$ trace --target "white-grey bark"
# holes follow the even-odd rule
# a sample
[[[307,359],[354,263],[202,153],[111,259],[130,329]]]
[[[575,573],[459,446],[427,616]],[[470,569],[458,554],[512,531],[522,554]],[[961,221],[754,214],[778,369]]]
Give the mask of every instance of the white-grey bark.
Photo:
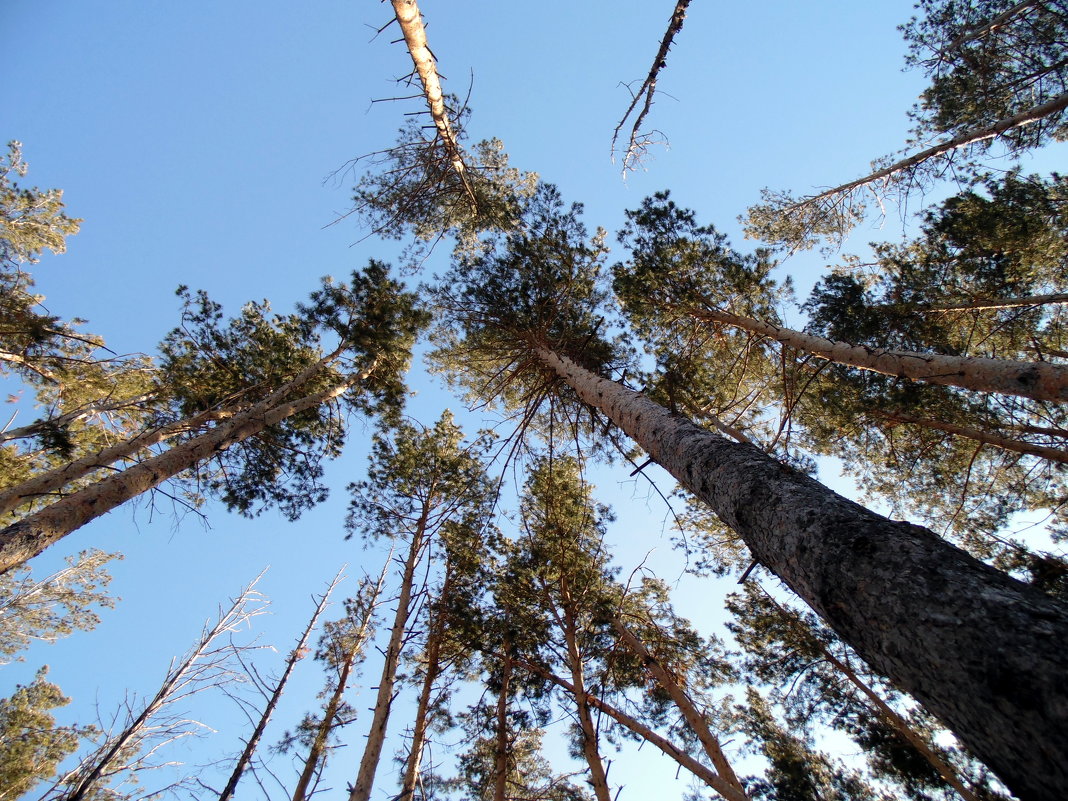
[[[542,346],[534,354],[576,392],[580,399],[604,413],[742,538],[755,558],[803,599],[875,670],[938,716],[982,762],[990,766],[1021,801],[1040,801],[1068,796],[1068,670],[1068,606],[982,563],[923,528],[877,515],[751,446],[736,443],[701,428],[633,391],[596,375]]]
[[[840,342],[712,308],[702,308],[689,311],[694,317],[710,322],[720,322],[771,338],[791,347],[839,363],[883,374],[919,381],[979,391],[1013,395],[1068,404],[1068,367],[1046,363],[958,356],[877,348]]]
[[[295,414],[330,401],[369,375],[370,369],[350,376],[337,385],[290,402],[277,403],[276,393],[205,433],[114,475],[99,481],[7,527],[0,532],[0,574],[20,565],[74,530],[125,502],[157,486],[169,478]]]

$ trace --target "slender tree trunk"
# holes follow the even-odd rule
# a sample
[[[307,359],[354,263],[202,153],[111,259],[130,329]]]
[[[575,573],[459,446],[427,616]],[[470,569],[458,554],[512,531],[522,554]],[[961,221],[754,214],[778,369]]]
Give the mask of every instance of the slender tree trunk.
[[[510,740],[510,730],[508,724],[508,710],[513,661],[510,655],[510,643],[505,641],[505,654],[502,658],[502,664],[501,687],[497,698],[494,779],[494,788],[493,801],[506,801]]]
[[[137,405],[152,399],[155,393],[150,392],[131,398],[120,401],[114,401],[106,399],[88,403],[79,408],[52,418],[40,419],[27,425],[11,429],[7,429],[0,433],[0,443],[18,439],[32,437],[50,429],[67,426],[93,415],[111,411],[115,411]]]
[[[979,26],[965,30],[946,47],[945,53],[951,53],[966,43],[983,37],[1011,21],[1017,16],[1031,8],[1042,6],[1041,0],[1022,0]]]
[[[885,349],[844,343],[711,308],[689,309],[691,315],[704,321],[724,323],[759,335],[766,336],[798,350],[819,356],[833,362],[879,373],[919,381],[968,389],[1063,403],[1068,402],[1068,367],[1045,363],[973,357],[948,356],[939,354]]]
[[[92,756],[92,766],[83,771],[81,766],[67,776],[77,777],[66,791],[58,795],[58,801],[82,801],[88,797],[95,797],[98,783],[128,766],[126,760],[137,759],[136,751],[141,748],[143,735],[151,719],[163,708],[174,701],[176,694],[191,695],[211,684],[212,679],[208,678],[208,684],[197,687],[199,675],[206,668],[210,669],[224,658],[213,652],[213,643],[224,634],[235,631],[237,627],[262,610],[249,610],[249,604],[259,596],[253,589],[260,578],[256,578],[238,596],[210,629],[206,628],[196,646],[177,664],[173,663],[158,691],[117,736],[110,737],[98,754]]]
[[[436,65],[436,60],[429,47],[419,8],[415,0],[392,0],[392,5],[411,57],[416,72],[420,78],[431,117],[447,152],[453,169],[461,181],[472,207],[477,209],[477,198],[472,188],[458,140],[447,113]]]
[[[5,515],[32,499],[62,488],[96,470],[110,466],[116,462],[129,457],[181,433],[192,430],[211,422],[223,421],[233,417],[233,411],[212,410],[147,431],[99,451],[33,477],[0,493],[0,515]]]
[[[1068,451],[1009,438],[977,429],[927,418],[923,418],[896,411],[886,412],[873,409],[872,413],[875,417],[895,423],[915,425],[956,435],[994,446],[1001,449],[1034,456],[1058,463],[1068,464]]]
[[[366,643],[378,598],[383,587],[388,570],[389,558],[386,563],[370,596],[358,630],[349,647],[343,654],[340,661],[337,665],[338,675],[337,683],[324,709],[323,716],[317,729],[292,797],[292,801],[305,801],[313,780],[318,773],[324,758],[330,733],[337,725],[336,720],[343,696],[347,688],[351,672]]]
[[[425,672],[417,705],[408,760],[406,764],[399,798],[408,801],[414,798],[415,790],[419,780],[422,756],[429,724],[430,706],[435,683],[441,671],[441,651],[447,623],[446,606],[452,590],[453,575],[450,564],[446,564],[446,572],[438,601],[438,607],[428,625]]]
[[[993,123],[970,129],[863,177],[803,199],[783,210],[784,215],[827,199],[844,195],[852,191],[905,171],[931,159],[970,145],[997,137],[1011,130],[1025,126],[1068,108],[1068,93],[1063,93],[1044,103]]]
[[[20,565],[74,530],[183,471],[297,413],[316,407],[337,397],[370,373],[366,371],[352,376],[335,386],[290,402],[271,406],[263,401],[203,434],[105,479],[99,481],[15,523],[0,531],[0,574]]]
[[[666,755],[704,782],[713,790],[729,801],[749,801],[748,796],[732,784],[727,782],[715,772],[643,723],[596,696],[587,695],[590,705],[604,713],[646,741],[658,748]],[[523,662],[524,668],[554,683],[568,693],[574,694],[576,688],[570,683],[535,664]],[[503,801],[503,797],[493,801]]]
[[[1053,293],[1049,294],[1001,298],[993,298],[975,299],[958,303],[931,307],[909,305],[908,309],[914,313],[926,314],[973,310],[992,310],[1012,308],[1023,308],[1044,305],[1058,305],[1068,303],[1068,293]],[[900,304],[876,304],[869,308],[880,309],[892,309],[901,308]]]
[[[422,554],[429,507],[425,505],[422,516],[416,526],[404,566],[400,591],[397,601],[397,607],[387,647],[367,742],[361,761],[357,778],[350,792],[349,801],[369,801],[387,730],[393,698],[393,690],[408,623],[416,568]]]
[[[573,694],[582,741],[582,751],[590,771],[590,783],[597,801],[611,801],[606,772],[599,752],[597,731],[590,710],[589,695],[585,692],[584,679],[584,666],[577,640],[575,615],[570,603],[570,596],[565,578],[562,582],[562,595],[564,599],[562,626],[574,690]]]
[[[294,648],[287,659],[285,668],[270,696],[262,714],[234,768],[230,777],[219,797],[220,801],[230,801],[233,797],[240,779],[250,763],[258,745],[297,662],[304,658],[307,652],[307,643],[318,620],[325,608],[331,594],[342,579],[340,570],[317,603],[313,614]]]
[[[719,776],[740,795],[745,796],[744,788],[723,752],[718,739],[711,730],[702,712],[698,710],[687,694],[667,669],[619,619],[615,618],[612,623],[625,645],[640,658],[679,709],[687,723],[697,737]]]
[[[914,697],[941,720],[1024,801],[1068,798],[1068,682],[1068,649],[1068,606],[982,563],[923,528],[878,516],[754,448],[706,431],[635,392],[598,376],[544,347],[535,347],[535,354],[587,403],[599,409],[743,538],[755,558],[798,594],[877,672]]]

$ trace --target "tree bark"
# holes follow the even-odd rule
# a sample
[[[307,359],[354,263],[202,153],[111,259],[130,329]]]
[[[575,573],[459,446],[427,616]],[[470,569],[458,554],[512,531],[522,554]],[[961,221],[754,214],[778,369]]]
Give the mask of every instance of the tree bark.
[[[875,417],[895,423],[915,425],[942,431],[994,446],[1001,449],[1034,456],[1058,463],[1068,464],[1068,451],[1047,446],[1043,446],[990,433],[977,429],[932,419],[918,417],[902,412],[873,410],[872,413]]]
[[[567,653],[568,666],[572,677],[573,693],[582,741],[581,745],[583,754],[590,771],[590,783],[597,801],[611,801],[606,772],[599,752],[597,731],[590,713],[589,695],[585,691],[583,671],[583,663],[578,646],[575,624],[575,616],[569,602],[569,595],[565,576],[562,580],[562,594],[565,604],[562,625]]]
[[[436,60],[429,47],[419,8],[415,0],[392,0],[392,5],[411,57],[416,72],[420,78],[431,117],[448,155],[453,169],[461,181],[472,207],[477,209],[477,198],[472,188],[458,140],[447,113],[436,65]]]
[[[985,140],[994,138],[1010,130],[1024,126],[1068,108],[1068,92],[1059,95],[1044,103],[993,123],[968,130],[863,177],[803,199],[784,209],[781,213],[786,214],[832,197],[843,195],[916,166],[928,160],[944,154]]]
[[[943,721],[979,759],[992,768],[1021,801],[1068,797],[1068,724],[1068,649],[1068,606],[984,564],[920,527],[884,518],[852,502],[758,450],[707,431],[634,392],[594,374],[548,348],[535,346],[534,353],[587,403],[599,409],[741,536],[757,560],[781,579],[828,623],[875,671],[912,696]]]
[[[415,798],[415,791],[419,780],[422,756],[429,724],[430,704],[435,683],[441,671],[441,653],[446,624],[445,606],[451,593],[453,576],[450,564],[446,564],[446,573],[439,596],[437,609],[428,625],[426,666],[417,706],[409,755],[406,765],[399,800],[408,801]]]
[[[886,349],[843,343],[712,308],[688,309],[692,317],[709,322],[719,322],[774,339],[798,350],[816,355],[833,362],[879,373],[919,381],[980,391],[1014,395],[1039,400],[1068,403],[1068,367],[1044,363],[973,357],[948,356],[939,354]]]
[[[710,729],[704,716],[667,669],[619,619],[615,618],[612,622],[614,627],[625,645],[642,660],[646,667],[671,698],[698,739],[721,779],[741,795],[745,796],[744,788],[723,752],[718,739]]]
[[[369,370],[351,376],[335,386],[287,403],[269,404],[274,395],[205,433],[114,475],[99,481],[11,525],[0,531],[0,574],[20,565],[74,530],[179,473],[293,415],[332,400],[369,375]]]
[[[33,477],[0,493],[0,515],[5,515],[34,498],[60,489],[98,469],[106,467],[177,435],[211,422],[219,422],[233,417],[233,411],[212,410],[147,431],[109,447]]]
[[[429,509],[425,505],[421,517],[416,526],[404,565],[401,586],[397,601],[397,607],[387,647],[367,742],[361,761],[357,778],[350,792],[349,801],[369,801],[384,742],[390,715],[395,681],[409,617],[415,571],[422,554]]]
[[[339,571],[317,604],[313,614],[294,648],[287,659],[285,668],[270,696],[262,714],[234,768],[228,781],[219,797],[219,801],[231,801],[241,778],[250,763],[265,730],[275,710],[295,666],[306,654],[307,643],[318,620],[325,608],[332,592],[341,580],[341,571]]]
[[[368,633],[380,593],[384,584],[389,562],[388,558],[370,598],[357,635],[353,640],[351,646],[344,654],[339,666],[339,673],[337,683],[324,710],[322,719],[317,729],[292,797],[292,801],[305,801],[311,784],[319,769],[325,753],[329,736],[336,725],[335,721],[344,694],[347,688],[352,669],[366,642]]]
[[[922,314],[972,310],[991,310],[1013,308],[1021,308],[1044,305],[1058,305],[1068,303],[1068,293],[1052,293],[1050,294],[1001,298],[980,298],[934,307],[928,307],[909,305],[908,309],[912,312]],[[900,308],[900,304],[876,304],[869,308],[882,309]]]
[[[508,769],[508,761],[510,740],[508,722],[508,703],[513,662],[512,658],[508,655],[511,643],[505,642],[505,654],[502,658],[502,669],[501,686],[497,701],[494,776],[494,788],[493,801],[506,801]]]
[[[749,797],[670,741],[636,719],[596,696],[587,696],[590,705],[607,715],[643,739],[656,747],[669,757],[703,781],[712,789],[728,801],[749,801]],[[568,693],[574,694],[575,689],[572,684],[539,666],[524,662],[523,667],[528,670],[560,687]],[[504,801],[503,797],[493,801]]]

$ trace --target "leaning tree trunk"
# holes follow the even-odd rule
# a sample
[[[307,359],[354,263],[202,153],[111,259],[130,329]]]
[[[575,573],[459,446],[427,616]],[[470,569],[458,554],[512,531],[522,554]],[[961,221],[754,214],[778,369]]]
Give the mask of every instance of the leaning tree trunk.
[[[369,370],[351,376],[335,386],[290,402],[267,405],[270,398],[255,405],[205,433],[114,475],[99,481],[15,523],[0,531],[0,574],[20,565],[74,530],[183,471],[293,415],[332,400],[369,375]]]
[[[416,710],[409,755],[405,768],[399,799],[403,801],[414,799],[416,787],[419,781],[422,756],[430,721],[430,708],[435,683],[441,672],[442,645],[446,631],[447,621],[446,605],[452,589],[453,575],[451,565],[446,564],[445,578],[438,599],[437,607],[428,626],[425,671]]]
[[[1068,464],[1068,451],[1015,439],[968,427],[933,419],[919,417],[903,412],[873,410],[873,417],[892,423],[914,425],[944,432],[969,439],[1005,450],[1033,456],[1063,464]]]
[[[612,622],[624,645],[636,655],[670,697],[697,738],[720,777],[740,795],[745,796],[744,788],[723,752],[718,739],[711,730],[703,713],[698,709],[685,691],[666,668],[618,618],[614,618]]]
[[[262,714],[234,768],[228,781],[219,797],[219,801],[232,801],[238,784],[249,765],[265,730],[274,712],[297,662],[304,658],[307,652],[307,643],[318,620],[327,605],[328,599],[342,577],[339,571],[317,604],[307,625],[287,659],[285,669],[272,691]]]
[[[1068,648],[1068,606],[984,564],[923,528],[883,517],[841,497],[823,485],[750,446],[733,442],[707,431],[623,386],[599,377],[547,348],[535,347],[537,357],[571,387],[583,401],[599,409],[743,538],[753,556],[811,606],[873,669],[910,694],[944,722],[978,758],[989,766],[1022,801],[1068,798]]]
[[[974,357],[945,356],[940,354],[878,348],[840,342],[712,308],[688,310],[693,317],[708,322],[719,322],[776,340],[795,349],[816,355],[833,362],[879,373],[918,381],[979,391],[1020,396],[1042,401],[1068,402],[1068,367],[1046,363]]]
[[[889,165],[865,176],[805,198],[784,209],[781,213],[787,214],[824,201],[830,201],[881,180],[888,180],[929,160],[968,146],[1003,135],[1007,132],[1033,123],[1068,108],[1068,93],[1063,93],[1046,102],[993,123],[964,131],[957,135]]]
[[[574,688],[573,695],[580,732],[582,752],[590,771],[590,782],[597,801],[612,801],[607,781],[607,777],[599,750],[597,732],[590,710],[589,696],[586,691],[583,673],[583,661],[578,646],[575,616],[572,610],[565,607],[562,623],[568,662]],[[563,591],[566,605],[568,594],[565,577]]]
[[[639,737],[653,745],[695,776],[728,801],[750,801],[745,793],[723,779],[715,772],[645,724],[598,697],[593,695],[587,695],[587,699],[591,706],[607,715]],[[523,662],[522,666],[530,672],[555,684],[568,693],[574,694],[575,688],[570,682],[533,663]],[[505,801],[503,794],[499,799],[495,797],[494,801]]]
[[[422,516],[416,525],[404,566],[400,591],[397,601],[397,607],[387,647],[367,742],[361,761],[357,778],[350,792],[349,801],[369,801],[385,738],[393,700],[393,690],[408,623],[416,568],[422,553],[429,509],[425,507]]]

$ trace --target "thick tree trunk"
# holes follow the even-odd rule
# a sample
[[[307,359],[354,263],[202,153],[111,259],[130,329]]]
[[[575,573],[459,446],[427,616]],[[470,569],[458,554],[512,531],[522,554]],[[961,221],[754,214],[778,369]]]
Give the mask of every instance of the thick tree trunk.
[[[1001,449],[1039,457],[1047,460],[1068,465],[1068,451],[1009,438],[972,428],[933,419],[923,418],[896,411],[885,412],[876,410],[871,413],[878,418],[895,423],[915,425],[956,435],[994,446]]]
[[[592,373],[546,348],[535,348],[536,355],[590,405],[598,408],[743,538],[755,558],[797,593],[877,672],[914,697],[942,721],[1024,801],[1068,798],[1068,648],[1068,606],[978,561],[920,526],[889,520],[854,503],[756,449],[704,430],[637,393]]]
[[[0,531],[0,574],[20,565],[74,530],[183,471],[293,415],[327,402],[339,396],[370,373],[365,372],[351,376],[338,385],[287,403],[269,405],[272,396],[203,434],[105,479],[99,481],[15,523]]]
[[[33,477],[0,493],[0,515],[5,515],[34,498],[58,490],[98,469],[105,468],[179,434],[195,429],[208,423],[224,421],[233,417],[234,411],[216,410],[202,412],[195,416],[150,430],[109,447]]]
[[[425,671],[417,705],[408,760],[406,764],[399,798],[403,801],[411,801],[414,797],[420,774],[422,756],[430,720],[430,707],[435,683],[441,671],[441,654],[446,624],[445,608],[452,588],[452,575],[451,566],[447,564],[445,577],[438,599],[438,608],[428,626]]]
[[[723,752],[718,739],[710,729],[704,716],[667,669],[617,617],[612,622],[622,641],[642,662],[668,694],[699,741],[722,780],[744,797],[744,788]]]
[[[283,693],[292,672],[297,662],[304,658],[307,652],[307,643],[318,620],[325,608],[330,595],[341,579],[341,572],[339,571],[317,604],[313,614],[293,650],[287,659],[285,669],[272,691],[262,714],[234,768],[228,781],[219,797],[219,801],[231,801],[241,778],[250,763],[264,732]]]
[[[393,691],[408,624],[416,568],[422,555],[428,512],[428,508],[424,507],[422,516],[417,524],[404,565],[400,591],[397,601],[397,607],[387,647],[367,742],[361,761],[357,778],[350,792],[349,801],[369,801],[386,734],[393,700]]]
[[[795,349],[816,355],[834,362],[888,375],[937,384],[1063,403],[1068,402],[1068,367],[1045,363],[973,357],[948,356],[939,354],[877,348],[839,342],[716,309],[702,308],[688,311],[693,317],[706,321],[723,323],[776,340]]]

